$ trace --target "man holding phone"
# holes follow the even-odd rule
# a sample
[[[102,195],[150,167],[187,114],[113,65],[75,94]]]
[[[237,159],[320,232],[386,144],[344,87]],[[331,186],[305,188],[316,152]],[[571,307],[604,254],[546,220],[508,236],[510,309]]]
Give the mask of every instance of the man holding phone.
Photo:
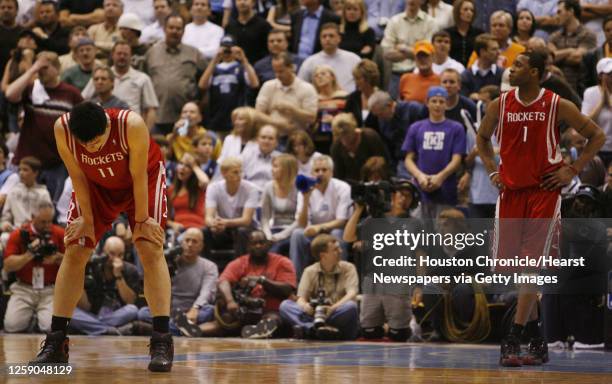
[[[209,64],[198,84],[201,90],[210,92],[209,119],[207,125],[210,129],[219,132],[229,132],[231,128],[231,112],[236,108],[245,104],[246,87],[257,89],[260,84],[254,69],[241,48],[235,44],[235,39],[231,35],[227,35],[222,38],[219,51],[215,57]]]

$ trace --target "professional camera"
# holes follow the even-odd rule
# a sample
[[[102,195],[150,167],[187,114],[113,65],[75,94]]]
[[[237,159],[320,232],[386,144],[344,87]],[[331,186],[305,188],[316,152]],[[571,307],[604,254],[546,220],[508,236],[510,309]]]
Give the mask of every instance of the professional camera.
[[[57,245],[52,242],[51,236],[51,232],[43,232],[34,234],[34,238],[30,238],[30,233],[26,230],[22,230],[21,233],[22,241],[26,246],[29,252],[33,253],[34,259],[33,257],[34,262],[42,262],[45,257],[50,256],[56,253],[58,249]],[[35,246],[31,245],[37,238],[40,242]]]
[[[365,205],[368,209],[370,215],[375,218],[383,217],[385,212],[389,211],[391,208],[391,184],[386,181],[381,181],[377,182],[364,182],[351,184],[351,198],[354,202]]]
[[[84,287],[86,291],[91,291],[96,289],[101,283],[103,277],[104,267],[107,261],[108,257],[107,255],[100,255],[94,254],[89,262],[87,263],[85,271]]]
[[[174,276],[175,273],[178,267],[177,264],[178,258],[182,255],[183,249],[180,245],[178,245],[164,251],[164,256],[166,260],[169,270],[170,276]]]
[[[256,280],[249,279],[248,284],[244,287],[238,287],[233,290],[233,295],[239,307],[238,317],[241,325],[257,324],[263,315],[263,309],[265,305],[265,300],[262,298],[251,297],[251,293],[257,284]]]
[[[327,299],[325,290],[321,287],[319,287],[315,298],[310,300],[310,304],[314,309],[314,327],[318,328],[325,325],[327,318],[327,308],[331,305],[331,301],[328,297]]]
[[[588,184],[583,184],[577,188],[576,194],[565,195],[563,196],[562,205],[562,216],[566,218],[603,218],[608,217],[610,213],[609,204],[610,202],[607,194],[603,194],[600,190],[593,186]]]

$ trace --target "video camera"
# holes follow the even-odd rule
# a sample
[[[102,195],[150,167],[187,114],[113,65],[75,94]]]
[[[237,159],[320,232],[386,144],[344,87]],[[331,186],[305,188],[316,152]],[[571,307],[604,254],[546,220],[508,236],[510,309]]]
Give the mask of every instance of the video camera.
[[[563,195],[562,206],[562,216],[565,218],[608,218],[612,217],[612,210],[610,205],[612,202],[612,194],[602,192],[597,188],[588,184],[581,184],[574,194],[569,194]]]
[[[256,280],[249,279],[248,284],[244,287],[237,286],[233,291],[233,295],[239,307],[238,316],[241,325],[257,324],[263,315],[263,309],[265,305],[265,300],[262,298],[252,297],[251,293],[257,284]]]
[[[30,235],[29,231],[23,229],[20,234],[22,239],[23,244],[25,245],[28,251],[32,253],[34,257],[33,260],[38,263],[43,261],[44,257],[50,256],[56,253],[58,249],[57,245],[52,242],[51,236],[51,232],[43,232],[34,234],[33,239]],[[40,242],[35,246],[32,245],[37,238]]]
[[[108,258],[108,255],[94,255],[91,260],[87,263],[86,268],[84,280],[84,289],[88,292],[100,291],[104,289],[101,286],[102,279],[104,266]]]
[[[318,328],[325,325],[327,318],[327,309],[331,304],[331,300],[327,296],[323,287],[319,287],[315,298],[310,300],[309,304],[314,308],[314,327]]]
[[[164,251],[164,257],[166,260],[169,269],[170,277],[174,276],[178,267],[177,263],[179,258],[183,252],[183,248],[179,245],[178,245]]]
[[[355,202],[366,206],[371,216],[375,218],[380,218],[384,216],[384,213],[391,209],[391,194],[392,190],[390,182],[384,181],[380,181],[378,182],[367,182],[353,183],[351,186],[351,199]]]

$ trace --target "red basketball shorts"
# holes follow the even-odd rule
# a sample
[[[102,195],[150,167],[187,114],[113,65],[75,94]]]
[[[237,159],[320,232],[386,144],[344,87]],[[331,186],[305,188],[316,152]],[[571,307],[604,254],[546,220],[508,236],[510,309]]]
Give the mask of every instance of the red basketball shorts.
[[[113,222],[121,212],[125,212],[128,216],[130,226],[133,230],[135,223],[135,207],[133,195],[133,189],[121,190],[112,190],[100,187],[95,184],[89,183],[90,200],[94,221],[94,229],[96,240],[96,244],[107,231],[111,229]],[[165,170],[163,163],[161,161],[156,171],[150,170],[148,174],[148,206],[149,216],[158,222],[162,228],[165,228],[167,217],[167,204]],[[80,208],[73,191],[68,212],[67,224],[69,224],[81,215]],[[95,246],[88,238],[83,244],[82,239],[71,242],[71,244],[77,244],[80,240],[82,245],[93,248]]]
[[[502,259],[526,258],[538,261],[541,256],[547,256],[558,257],[561,223],[561,197],[559,191],[548,191],[538,188],[527,188],[518,190],[505,190],[500,193],[497,204],[495,228],[492,245],[492,256],[496,261],[495,272],[536,272],[543,268],[539,266],[500,266]]]

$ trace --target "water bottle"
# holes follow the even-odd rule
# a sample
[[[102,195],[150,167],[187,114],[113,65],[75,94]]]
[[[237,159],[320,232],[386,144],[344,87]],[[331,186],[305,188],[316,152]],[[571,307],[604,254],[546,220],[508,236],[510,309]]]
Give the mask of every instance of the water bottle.
[[[177,131],[178,135],[181,136],[186,136],[188,132],[189,124],[189,119],[184,119],[184,123],[183,124]]]

